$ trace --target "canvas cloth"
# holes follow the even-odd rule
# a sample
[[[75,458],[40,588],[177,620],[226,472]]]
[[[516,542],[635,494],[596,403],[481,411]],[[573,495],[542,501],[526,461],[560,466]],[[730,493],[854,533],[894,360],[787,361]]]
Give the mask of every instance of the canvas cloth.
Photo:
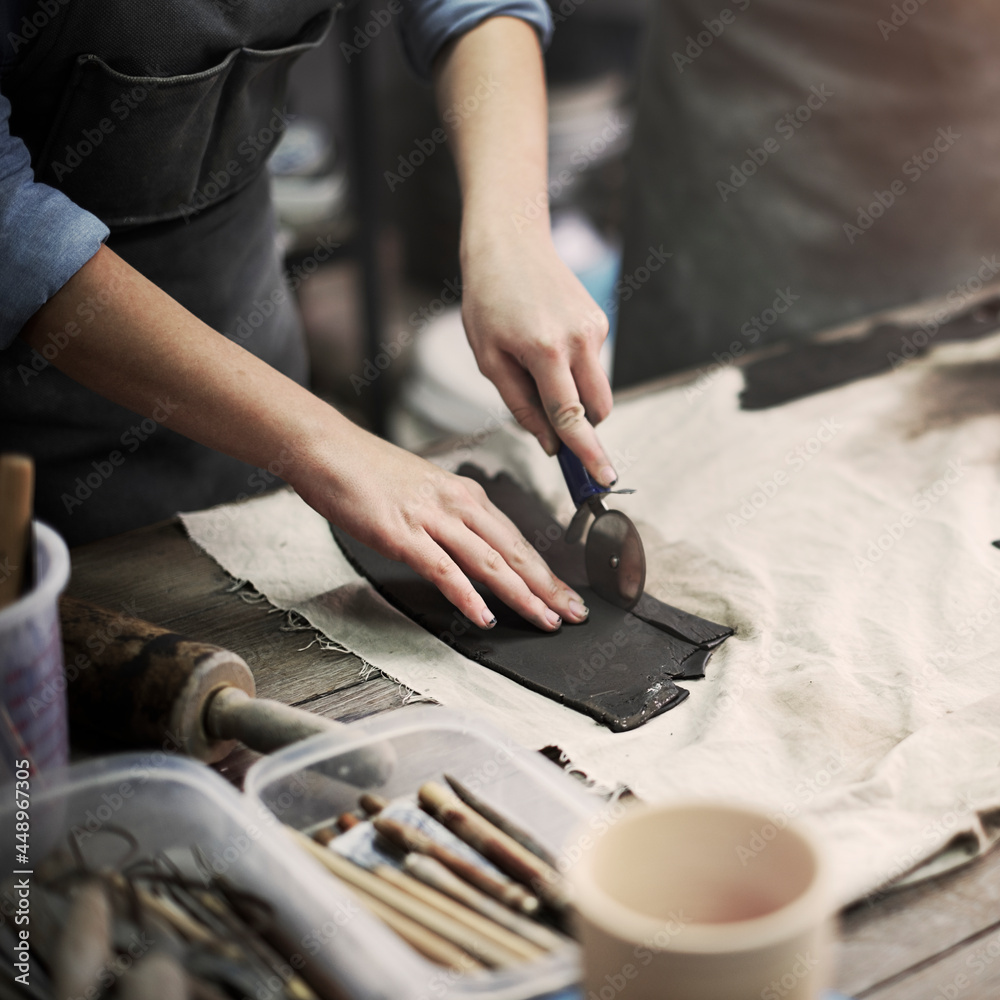
[[[959,836],[968,854],[984,849],[996,834],[987,816],[1000,805],[1000,555],[990,542],[1000,536],[1000,335],[974,343],[944,345],[895,371],[768,410],[742,412],[737,402],[744,375],[735,367],[705,369],[690,382],[618,404],[601,432],[624,484],[639,491],[616,502],[638,523],[648,553],[648,591],[665,601],[738,629],[710,661],[706,679],[689,683],[689,701],[630,733],[613,734],[591,720],[462,657],[390,607],[348,566],[323,520],[290,492],[183,516],[190,535],[232,575],[251,581],[275,606],[297,610],[321,631],[423,696],[482,716],[529,748],[555,744],[581,769],[606,787],[625,783],[648,800],[709,795],[754,802],[775,817],[803,818],[829,846],[840,903],[859,898],[913,868]],[[518,430],[502,427],[479,442],[468,441],[446,461],[474,460],[491,473],[503,468],[539,492],[565,524],[572,506],[556,465]],[[758,847],[774,832],[762,826]]]

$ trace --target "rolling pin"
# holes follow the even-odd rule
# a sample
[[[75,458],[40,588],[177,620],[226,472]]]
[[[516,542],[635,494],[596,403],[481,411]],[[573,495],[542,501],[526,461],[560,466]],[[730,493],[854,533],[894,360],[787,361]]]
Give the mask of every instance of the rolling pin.
[[[266,753],[318,733],[350,733],[347,725],[276,701],[256,698],[252,671],[240,656],[219,646],[204,643],[78,599],[63,597],[59,604],[66,670],[70,724],[130,745],[174,748],[208,763],[223,759],[239,741],[254,750]],[[380,784],[393,762],[391,747],[367,747],[351,784]]]

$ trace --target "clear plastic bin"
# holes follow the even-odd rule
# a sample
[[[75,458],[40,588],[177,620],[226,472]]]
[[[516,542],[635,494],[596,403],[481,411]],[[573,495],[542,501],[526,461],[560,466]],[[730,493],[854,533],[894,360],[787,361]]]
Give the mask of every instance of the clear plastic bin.
[[[539,754],[525,750],[477,718],[437,707],[413,706],[349,725],[350,735],[321,735],[287,748],[255,764],[247,775],[244,792],[290,825],[302,830],[356,808],[360,792],[369,790],[390,799],[415,793],[421,783],[450,774],[529,832],[557,857],[571,835],[600,809],[601,800],[584,789],[579,782]],[[343,969],[351,969],[354,982],[367,978],[370,992],[360,996],[391,995],[397,1000],[426,998],[526,1000],[579,982],[579,949],[573,944],[538,961],[514,968],[473,975],[456,974],[432,964],[397,937],[377,945],[350,929],[334,945],[334,959]],[[367,784],[374,770],[380,771],[376,784]]]
[[[303,853],[270,812],[240,793],[205,764],[155,753],[119,755],[86,762],[32,781],[30,800],[30,863],[34,882],[40,879],[45,856],[74,832],[89,866],[117,866],[129,848],[127,842],[113,832],[116,827],[129,831],[141,853],[170,852],[175,857],[197,843],[205,852],[213,869],[237,886],[267,899],[302,960],[312,963],[324,980],[356,1000],[397,1000],[411,995],[407,979],[381,962],[398,947],[398,939],[332,879],[316,877],[316,862]],[[11,794],[0,805],[0,830],[14,831]],[[12,918],[16,901],[13,897],[0,900],[0,922]],[[4,852],[5,872],[10,873],[13,859]]]

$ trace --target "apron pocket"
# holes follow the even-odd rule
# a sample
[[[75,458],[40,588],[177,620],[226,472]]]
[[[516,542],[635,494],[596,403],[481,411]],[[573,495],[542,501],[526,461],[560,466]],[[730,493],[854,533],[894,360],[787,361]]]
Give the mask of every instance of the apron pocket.
[[[123,75],[95,55],[79,55],[61,107],[35,167],[37,179],[60,189],[82,207],[98,216],[112,229],[186,217],[242,189],[258,175],[291,119],[284,107],[287,76],[294,59],[322,42],[334,17],[329,10],[310,20],[292,43],[279,49],[261,50],[246,47],[233,50],[219,64],[198,73],[169,77]]]

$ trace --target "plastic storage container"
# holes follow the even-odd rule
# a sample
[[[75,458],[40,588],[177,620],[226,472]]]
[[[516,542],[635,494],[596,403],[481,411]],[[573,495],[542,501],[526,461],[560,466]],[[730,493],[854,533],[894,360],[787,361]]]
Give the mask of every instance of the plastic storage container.
[[[0,780],[12,777],[11,762],[24,756],[25,749],[40,772],[64,766],[68,755],[67,719],[62,647],[59,627],[58,600],[69,578],[70,560],[66,544],[54,530],[39,522],[34,522],[34,553],[36,581],[32,589],[0,612],[0,694],[15,732],[11,733],[6,720],[0,718]]]
[[[533,835],[558,858],[569,837],[598,812],[602,802],[550,761],[517,745],[478,719],[438,707],[414,706],[350,725],[350,736],[318,736],[285,749],[253,765],[245,780],[245,793],[297,829],[308,828],[356,808],[359,794],[369,790],[389,799],[413,794],[427,780],[439,780],[448,772]],[[351,927],[333,944],[333,960],[357,982],[367,981],[365,996],[385,995],[400,1000],[437,997],[454,999],[526,1000],[579,982],[579,951],[575,945],[523,966],[476,975],[456,974],[432,964],[397,937],[375,944]],[[377,784],[368,784],[375,758],[383,762]]]
[[[201,763],[157,753],[120,755],[78,764],[43,780],[31,779],[29,865],[13,864],[13,794],[0,803],[0,828],[10,834],[0,854],[5,873],[27,867],[39,881],[47,853],[67,844],[71,830],[89,867],[118,866],[130,852],[130,842],[115,830],[128,830],[139,853],[171,852],[175,859],[189,853],[193,843],[202,847],[212,868],[235,885],[267,899],[300,955],[329,983],[356,1000],[396,1000],[407,995],[390,977],[376,976],[382,956],[398,945],[394,936],[331,879],[317,878],[315,864],[278,825],[272,813],[239,793],[227,781]],[[0,901],[1,921],[14,914],[19,900],[7,892]]]

